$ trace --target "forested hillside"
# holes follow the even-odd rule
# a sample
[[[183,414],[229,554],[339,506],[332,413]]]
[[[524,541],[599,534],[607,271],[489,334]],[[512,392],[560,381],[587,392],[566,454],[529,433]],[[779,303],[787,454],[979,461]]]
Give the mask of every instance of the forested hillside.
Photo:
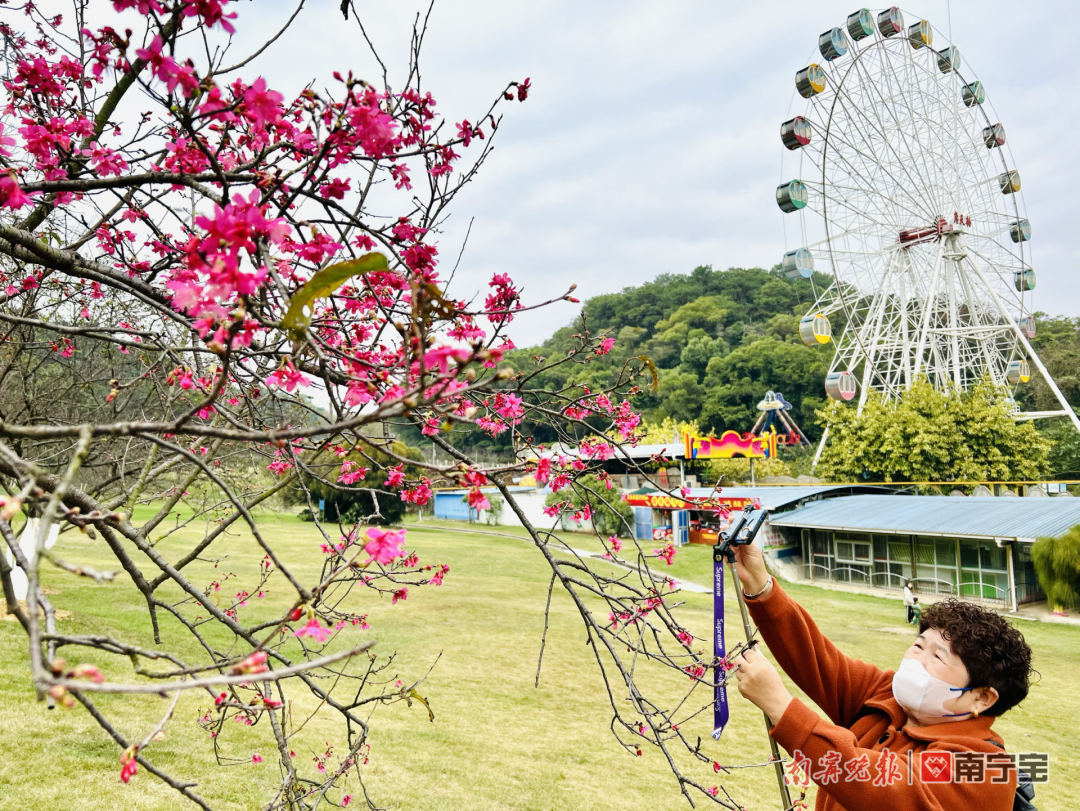
[[[702,265],[688,275],[665,273],[650,282],[586,300],[580,317],[539,346],[515,350],[507,355],[507,364],[520,373],[536,368],[539,357],[555,361],[580,346],[575,336],[585,329],[615,339],[610,354],[592,357],[589,363],[569,363],[541,373],[534,382],[552,390],[583,384],[595,391],[608,387],[628,358],[646,356],[654,362],[661,378],[658,392],[637,394],[632,405],[655,425],[667,418],[696,423],[710,432],[750,430],[759,413],[756,406],[768,390],[781,392],[793,405],[792,415],[813,441],[822,433],[815,411],[825,405],[824,378],[835,345],[808,347],[799,339],[798,324],[830,277],[816,273],[813,280],[788,280],[778,269],[736,268],[720,271]],[[1032,343],[1073,407],[1080,407],[1080,319],[1036,314],[1037,333]],[[1036,421],[1036,427],[1053,441],[1050,460],[1055,477],[1080,478],[1080,437],[1065,418]],[[1034,370],[1030,384],[1021,385],[1015,395],[1021,410],[1055,410],[1059,408],[1048,386]],[[474,445],[498,451],[508,447],[508,434],[494,438],[474,430]],[[836,336],[843,330],[843,314],[832,314],[831,319]],[[536,434],[536,441],[549,441],[554,438]]]
[[[548,373],[544,383],[554,389],[573,382],[602,389],[628,357],[646,355],[654,361],[661,375],[657,394],[639,394],[634,404],[651,423],[669,416],[677,420],[695,421],[708,430],[750,430],[759,413],[756,406],[767,390],[780,391],[794,406],[793,415],[812,439],[818,433],[813,411],[825,401],[823,383],[832,347],[806,347],[798,336],[799,320],[816,298],[810,280],[788,281],[779,270],[733,268],[722,272],[703,265],[688,275],[666,273],[645,284],[589,299],[583,309],[584,324],[594,333],[605,331],[616,341],[610,354],[585,365],[565,365]],[[576,344],[572,336],[583,328],[580,320],[556,332],[543,346],[519,350],[508,356],[512,366],[520,371],[534,365],[533,356],[552,358],[564,355]],[[819,275],[814,281],[819,291],[829,279]]]

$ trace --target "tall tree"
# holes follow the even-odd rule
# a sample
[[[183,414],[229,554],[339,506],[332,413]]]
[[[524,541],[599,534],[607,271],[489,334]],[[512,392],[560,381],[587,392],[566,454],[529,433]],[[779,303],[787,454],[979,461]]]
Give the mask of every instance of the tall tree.
[[[870,393],[860,415],[854,405],[834,401],[818,413],[831,432],[817,468],[821,476],[836,481],[868,480],[896,482],[965,480],[970,481],[1031,480],[1044,478],[1049,470],[1048,455],[1051,443],[1028,422],[1016,423],[1005,393],[986,381],[962,393],[939,391],[924,379],[916,383],[898,402],[887,402],[876,392]]]
[[[1032,548],[1032,558],[1040,585],[1046,595],[1050,604],[1056,608],[1080,608],[1080,526],[1076,526],[1059,538],[1039,538]]]
[[[394,653],[394,623],[372,624],[381,646],[358,636],[368,606],[382,599],[407,611],[409,591],[440,583],[447,570],[406,550],[406,530],[363,526],[387,518],[389,504],[428,504],[439,486],[463,487],[476,507],[492,485],[526,526],[531,544],[578,612],[609,699],[612,729],[629,753],[653,747],[674,770],[673,788],[694,801],[716,798],[711,763],[688,734],[669,734],[701,713],[685,688],[712,691],[702,676],[714,661],[683,625],[676,582],[637,565],[650,551],[628,541],[624,574],[586,565],[556,536],[532,525],[507,483],[530,471],[563,496],[549,517],[595,512],[616,495],[602,469],[619,444],[634,443],[640,418],[627,398],[657,387],[659,368],[641,352],[656,323],[703,292],[746,304],[740,322],[765,321],[753,294],[774,278],[765,271],[702,272],[672,284],[665,302],[638,295],[631,315],[612,320],[610,339],[592,324],[559,333],[551,351],[507,357],[506,327],[525,304],[508,274],[493,275],[482,302],[462,301],[440,274],[437,234],[458,193],[479,175],[507,105],[526,101],[532,89],[528,78],[502,84],[490,103],[456,120],[440,116],[419,61],[427,17],[418,17],[402,71],[360,80],[345,63],[333,76],[301,77],[302,92],[289,99],[258,75],[260,59],[286,58],[303,71],[302,41],[286,36],[300,14],[326,13],[302,2],[263,44],[232,36],[241,13],[225,0],[76,0],[68,14],[45,18],[37,3],[26,2],[3,24],[5,105],[0,124],[0,478],[0,581],[12,632],[25,640],[24,673],[39,700],[83,706],[119,755],[120,779],[138,785],[150,774],[207,811],[204,781],[169,774],[156,754],[182,694],[196,690],[210,707],[199,719],[220,762],[253,761],[255,735],[272,742],[277,767],[257,783],[267,810],[347,806],[350,790],[375,807],[362,783],[374,709],[425,702],[418,677],[386,678]],[[317,523],[302,553],[283,544],[258,508],[293,487],[334,501],[361,490],[360,505],[341,527]],[[74,588],[56,595],[43,586],[54,570],[98,580],[118,601],[136,593],[146,608],[85,634],[55,621]],[[464,426],[507,444],[507,460],[484,465],[457,430]],[[415,459],[393,440],[404,423],[438,447],[443,461]],[[133,701],[138,695],[172,697],[171,709],[144,719]],[[92,546],[115,559],[114,571],[99,572],[82,557]],[[220,589],[218,561],[228,557],[231,599]],[[294,724],[296,707],[311,707],[320,718]],[[46,546],[54,527],[78,542]],[[348,2],[358,40],[375,48]],[[256,24],[278,11],[260,2]],[[26,603],[14,589],[22,573]]]

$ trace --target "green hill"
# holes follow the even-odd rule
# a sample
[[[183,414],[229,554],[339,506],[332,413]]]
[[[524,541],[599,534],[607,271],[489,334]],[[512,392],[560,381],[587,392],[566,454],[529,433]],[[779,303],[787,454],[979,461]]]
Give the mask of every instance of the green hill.
[[[637,394],[632,403],[652,423],[668,417],[695,422],[711,432],[749,430],[758,416],[756,405],[768,390],[781,392],[793,405],[792,415],[812,441],[821,435],[815,412],[825,402],[824,379],[834,346],[804,346],[798,334],[798,323],[831,278],[817,273],[812,280],[788,280],[777,268],[734,268],[720,271],[702,265],[689,274],[666,273],[647,283],[587,300],[580,319],[558,331],[540,346],[516,350],[507,359],[519,372],[536,366],[535,357],[563,357],[578,344],[573,336],[586,328],[594,334],[606,333],[617,340],[611,353],[586,363],[566,364],[544,373],[531,382],[553,390],[579,383],[597,391],[610,385],[627,358],[644,355],[654,360],[660,374],[659,392]],[[1080,318],[1052,317],[1036,312],[1038,328],[1032,344],[1072,406],[1080,409]],[[1037,421],[1036,425],[1055,443],[1050,458],[1056,477],[1080,478],[1080,437],[1065,418]],[[1057,402],[1041,376],[1034,374],[1030,383],[1019,387],[1015,395],[1021,410],[1058,410]],[[844,329],[842,313],[831,316],[834,336]],[[480,445],[500,446],[499,441],[477,436]]]
[[[544,375],[541,382],[550,389],[578,383],[597,389],[607,386],[627,358],[642,355],[652,358],[661,373],[658,394],[639,394],[633,403],[652,422],[668,417],[695,421],[708,430],[749,431],[759,414],[756,405],[768,390],[780,391],[794,406],[792,414],[811,438],[818,434],[813,411],[824,402],[824,378],[833,346],[807,347],[798,336],[799,319],[813,303],[816,294],[810,280],[788,281],[778,269],[740,268],[718,271],[703,265],[687,275],[665,273],[645,284],[589,299],[583,307],[583,322],[592,333],[606,332],[617,341],[611,353],[582,365],[565,365]],[[508,358],[516,369],[525,370],[534,364],[533,355],[554,358],[566,354],[576,344],[572,336],[582,330],[581,320],[558,331],[541,346],[516,351]],[[813,280],[819,292],[828,279],[820,274]]]

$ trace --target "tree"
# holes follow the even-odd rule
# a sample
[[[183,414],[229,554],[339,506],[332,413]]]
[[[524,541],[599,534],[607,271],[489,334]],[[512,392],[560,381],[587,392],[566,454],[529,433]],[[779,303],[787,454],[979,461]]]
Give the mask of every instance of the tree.
[[[486,497],[489,503],[488,509],[484,511],[484,518],[486,523],[493,526],[498,525],[500,519],[505,505],[504,499],[500,496],[490,492]]]
[[[613,536],[632,537],[634,522],[633,509],[621,499],[622,489],[609,478],[602,479],[595,475],[588,475],[574,480],[572,488],[576,500],[567,498],[568,493],[556,491],[549,493],[545,499],[545,507],[555,508],[572,503],[580,504],[585,509],[561,510],[564,526],[568,528],[572,523],[580,524],[590,520],[593,531],[599,536],[606,537]]]
[[[793,406],[791,415],[804,430],[810,425],[814,407],[822,404],[823,383],[827,365],[827,356],[823,351],[789,340],[769,335],[737,348],[727,355],[715,357],[709,362],[703,387],[708,393],[702,405],[700,420],[707,429],[717,432],[727,429],[749,431],[760,414],[756,407],[769,390],[780,391]],[[770,320],[773,330],[778,326]]]
[[[1053,317],[1039,311],[1035,316],[1038,331],[1031,342],[1065,398],[1075,410],[1080,410],[1080,318]],[[1080,477],[1080,434],[1066,417],[1058,417],[1047,420],[1039,420],[1036,426],[1052,443],[1050,458],[1052,478],[1073,479]],[[1060,410],[1061,406],[1041,374],[1034,370],[1029,384],[1019,386],[1016,393],[1017,404],[1024,410]]]
[[[1063,608],[1080,608],[1080,526],[1076,526],[1059,538],[1039,538],[1032,548],[1032,558],[1040,586],[1046,595],[1049,603],[1053,606]]]
[[[358,636],[369,602],[383,598],[407,611],[410,590],[442,583],[447,568],[408,553],[405,530],[363,525],[386,519],[390,502],[426,506],[436,487],[464,487],[474,508],[486,502],[483,488],[496,487],[579,614],[610,702],[611,728],[629,754],[650,746],[662,753],[686,799],[714,799],[712,756],[679,729],[711,702],[711,655],[681,626],[676,584],[643,568],[615,579],[556,552],[558,538],[531,525],[507,486],[512,477],[532,470],[566,495],[551,515],[626,511],[600,474],[618,446],[635,442],[640,417],[628,398],[655,396],[659,373],[624,327],[650,327],[706,284],[740,302],[769,280],[766,271],[697,272],[661,303],[637,295],[638,314],[620,318],[611,337],[590,319],[560,335],[558,352],[507,361],[506,327],[519,309],[571,298],[570,291],[525,303],[509,274],[495,274],[481,300],[452,293],[439,268],[438,231],[461,189],[478,177],[508,104],[526,101],[532,89],[528,78],[503,85],[490,104],[457,120],[440,116],[418,64],[427,18],[418,18],[404,70],[395,82],[362,80],[348,70],[312,79],[298,97],[287,99],[258,76],[259,59],[286,58],[304,65],[298,42],[281,52],[293,18],[327,11],[299,8],[274,38],[246,55],[216,45],[243,23],[225,0],[77,0],[73,14],[46,19],[33,3],[22,5],[27,33],[4,24],[6,104],[0,134],[0,317],[4,330],[0,392],[0,536],[14,562],[0,555],[0,586],[27,643],[27,677],[40,699],[83,708],[117,748],[123,783],[155,777],[203,810],[211,807],[195,780],[162,769],[155,750],[185,690],[204,693],[210,708],[198,719],[221,762],[252,760],[253,731],[272,736],[280,781],[267,781],[264,809],[314,809],[363,792],[363,752],[380,707],[424,702],[421,677],[388,678],[395,656],[393,623],[371,628],[381,646]],[[347,507],[343,525],[314,524],[323,549],[318,577],[300,577],[259,511],[294,487],[309,506],[318,495],[343,504],[358,488],[377,497],[369,513]],[[66,598],[42,587],[54,567],[145,600],[146,619],[82,636],[54,624]],[[84,535],[115,558],[115,571],[100,572],[45,547],[52,528]],[[223,597],[211,565],[242,549],[255,552],[256,565],[235,564],[235,598]],[[418,460],[392,438],[408,425],[437,448],[439,461]],[[505,444],[508,461],[481,465],[466,440],[479,434]],[[124,703],[134,695],[169,696],[172,710],[148,720]],[[319,722],[292,724],[294,703],[318,708]],[[14,591],[14,566],[28,580],[25,608]],[[130,35],[111,27],[113,10],[124,12]],[[575,450],[572,456],[539,447],[549,441]],[[253,607],[246,598],[265,590],[275,596]],[[304,751],[335,752],[312,766]]]
[[[681,443],[687,432],[700,434],[701,430],[697,423],[692,421],[680,421],[670,417],[665,417],[661,422],[654,422],[646,420],[641,423],[639,430],[640,441],[644,444],[660,444]]]
[[[821,476],[836,481],[868,480],[896,482],[933,481],[1035,480],[1046,477],[1050,444],[1029,422],[1016,423],[1004,392],[986,381],[962,393],[938,391],[924,379],[917,382],[898,402],[886,402],[876,391],[869,394],[860,416],[854,406],[836,401],[817,413],[831,433],[817,468]]]
[[[365,442],[359,442],[352,450],[341,457],[305,466],[300,472],[296,486],[285,489],[285,501],[292,504],[303,504],[313,518],[321,514],[322,521],[352,525],[363,522],[379,525],[399,524],[405,516],[406,504],[388,483],[391,473],[389,469],[402,459],[422,462],[422,455],[418,449],[396,442],[390,445],[387,453]],[[423,471],[414,465],[397,465],[408,479],[417,479]],[[342,480],[353,481],[352,485],[341,485]],[[317,509],[320,501],[323,505],[321,510]]]
[[[1080,434],[1067,418],[1055,418],[1048,426],[1040,426],[1040,433],[1052,444],[1049,453],[1050,473],[1051,477],[1061,479],[1080,479]]]
[[[389,491],[355,517],[372,524],[392,505],[427,502],[441,472],[407,467],[413,456],[390,441],[370,440],[363,430],[395,419],[435,423],[473,392],[492,391],[499,378],[487,371],[506,351],[500,330],[519,303],[509,278],[492,283],[488,304],[473,309],[444,297],[432,234],[446,208],[487,158],[504,103],[527,99],[529,81],[512,82],[494,94],[496,102],[454,125],[435,115],[433,98],[419,89],[418,57],[423,23],[415,32],[408,70],[394,89],[361,81],[347,70],[288,101],[255,73],[257,63],[211,44],[233,31],[237,15],[221,0],[115,0],[136,31],[118,34],[105,3],[75,2],[74,13],[47,19],[29,2],[24,7],[30,36],[4,24],[6,106],[0,143],[0,315],[5,335],[0,393],[0,483],[3,487],[1,578],[6,605],[27,635],[29,678],[41,699],[85,707],[122,754],[122,781],[149,772],[201,808],[210,807],[190,779],[172,776],[154,764],[153,746],[173,714],[127,738],[128,725],[109,722],[118,706],[97,694],[177,696],[195,688],[215,700],[200,723],[216,734],[237,719],[274,731],[282,781],[267,791],[268,807],[308,808],[323,798],[339,802],[372,723],[371,706],[415,700],[422,677],[398,691],[368,680],[387,667],[386,653],[355,667],[369,643],[345,631],[364,618],[348,606],[385,593],[397,602],[446,574],[405,554],[403,532],[321,527],[325,560],[317,582],[301,582],[260,525],[257,510],[293,487],[334,501],[364,477]],[[145,600],[153,636],[133,627],[91,637],[55,632],[56,607],[40,583],[54,566],[106,583],[126,579]],[[343,757],[312,773],[290,753],[283,708],[300,691],[340,721],[334,744]],[[240,594],[218,601],[198,562],[247,543],[258,549],[261,563],[236,573]],[[112,550],[117,571],[102,572],[55,557],[44,541],[56,526]],[[293,598],[277,618],[256,620],[244,597],[268,585]],[[186,513],[179,529],[207,528],[191,545],[156,546],[175,510]],[[218,736],[219,756],[251,758],[234,736]],[[17,600],[7,554],[28,579],[25,608]],[[356,688],[354,703],[328,693],[328,674]],[[325,403],[304,396],[315,378],[323,386]],[[131,666],[160,674],[125,684]],[[457,478],[483,474],[454,463]]]
[[[1080,318],[1052,317],[1039,311],[1035,316],[1037,331],[1031,343],[1066,399],[1075,408],[1080,408]],[[1035,371],[1029,384],[1020,386],[1017,392],[1018,403],[1026,410],[1058,410],[1061,406],[1041,375]]]

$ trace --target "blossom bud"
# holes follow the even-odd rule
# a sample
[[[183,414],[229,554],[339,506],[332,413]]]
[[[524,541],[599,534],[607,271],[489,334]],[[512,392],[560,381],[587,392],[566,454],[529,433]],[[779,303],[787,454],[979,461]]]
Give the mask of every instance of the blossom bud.
[[[51,662],[49,666],[50,670],[54,675],[58,676],[66,670],[66,660],[62,658],[57,658]]]
[[[0,520],[9,521],[22,510],[22,499],[17,496],[7,501],[0,512]]]
[[[53,685],[48,692],[49,696],[62,706],[71,709],[74,705],[74,700],[64,687],[57,685]]]
[[[266,664],[268,654],[264,651],[256,651],[248,656],[233,667],[230,672],[235,675],[244,674],[254,674],[266,672],[268,668]]]
[[[74,679],[88,679],[96,683],[100,683],[104,682],[104,677],[98,667],[92,664],[84,663],[75,667],[70,673],[70,677]]]

